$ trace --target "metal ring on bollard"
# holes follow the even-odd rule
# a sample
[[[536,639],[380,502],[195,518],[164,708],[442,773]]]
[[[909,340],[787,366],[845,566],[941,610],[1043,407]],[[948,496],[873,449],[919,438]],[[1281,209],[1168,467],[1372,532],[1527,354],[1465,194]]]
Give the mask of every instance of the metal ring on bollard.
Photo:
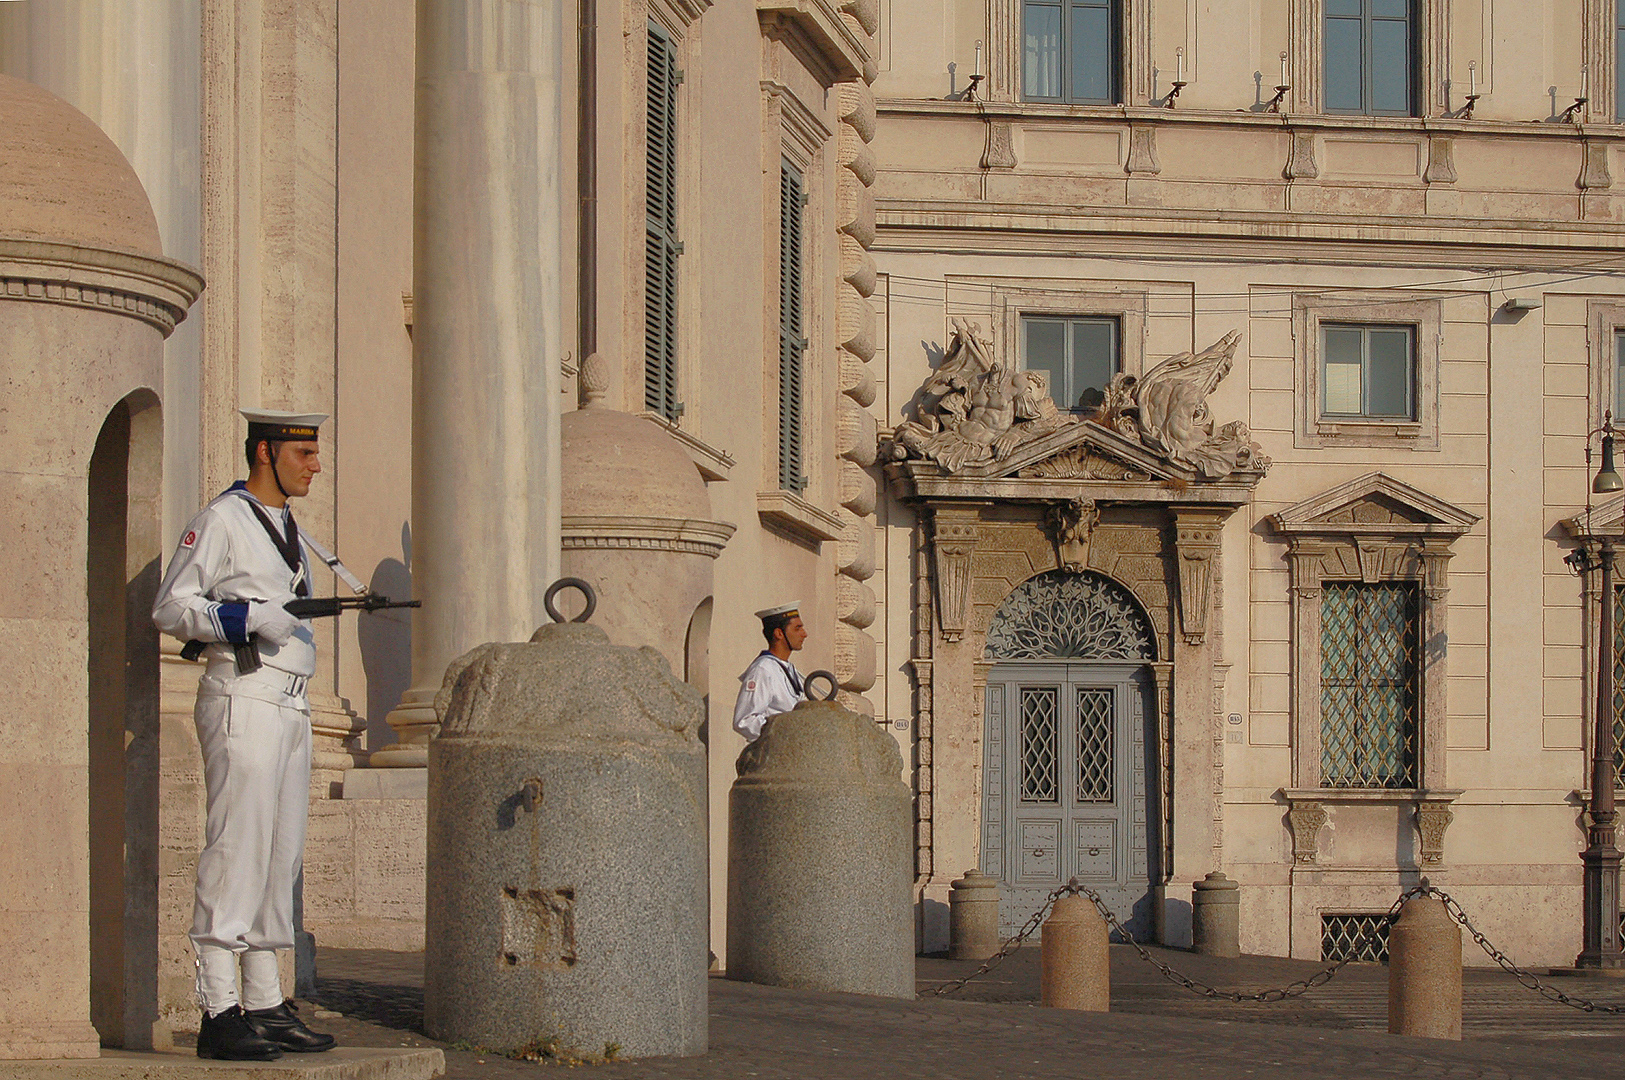
[[[839,693],[839,686],[833,673],[827,670],[819,669],[806,676],[803,681],[803,686],[809,700],[818,700],[813,697],[811,687],[814,680],[820,678],[828,681],[830,688],[829,693],[823,697],[823,701],[834,701]]]
[[[596,593],[592,586],[582,578],[566,577],[557,580],[549,586],[544,595],[544,609],[555,624],[567,621],[554,605],[554,598],[561,589],[573,587],[578,590],[586,600],[586,606],[582,613],[569,621],[579,623],[586,623],[596,609],[597,600]]]

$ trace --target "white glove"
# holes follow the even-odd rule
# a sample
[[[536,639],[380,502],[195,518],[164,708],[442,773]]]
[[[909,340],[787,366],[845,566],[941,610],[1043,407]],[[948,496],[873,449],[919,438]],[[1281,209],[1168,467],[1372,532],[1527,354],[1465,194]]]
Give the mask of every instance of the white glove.
[[[286,610],[283,604],[296,598],[291,592],[263,601],[249,602],[245,623],[247,633],[256,635],[275,646],[280,647],[286,644],[303,621]]]

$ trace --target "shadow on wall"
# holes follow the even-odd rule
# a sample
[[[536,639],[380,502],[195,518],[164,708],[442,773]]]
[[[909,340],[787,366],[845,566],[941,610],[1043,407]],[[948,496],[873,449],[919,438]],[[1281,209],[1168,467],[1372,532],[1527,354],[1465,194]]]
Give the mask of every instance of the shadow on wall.
[[[918,924],[916,942],[916,951],[924,954],[924,942],[946,942],[949,938],[949,910],[948,905],[939,901],[922,897],[918,905],[917,912]],[[947,955],[943,952],[928,955]]]
[[[394,609],[359,615],[358,637],[367,684],[367,722],[366,747],[375,750],[399,740],[385,718],[398,703],[411,683],[411,609]],[[402,560],[384,559],[374,570],[368,585],[373,591],[398,600],[410,599],[412,595],[410,523],[403,523],[401,533]]]

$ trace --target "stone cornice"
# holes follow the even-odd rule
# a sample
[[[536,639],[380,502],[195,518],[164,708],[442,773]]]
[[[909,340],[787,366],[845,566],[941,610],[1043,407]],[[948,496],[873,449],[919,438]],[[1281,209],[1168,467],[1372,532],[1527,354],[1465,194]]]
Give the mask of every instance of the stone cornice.
[[[737,528],[732,523],[697,519],[683,519],[628,515],[566,515],[561,520],[561,546],[563,550],[639,550],[668,551],[717,558]]]
[[[202,276],[179,262],[134,254],[55,243],[0,237],[0,299],[81,307],[139,319],[158,329],[167,338],[203,290]]]
[[[832,76],[831,82],[860,77],[869,58],[866,45],[845,22],[827,0],[757,0],[758,17],[764,33],[777,34],[805,54],[804,59],[815,62]]]

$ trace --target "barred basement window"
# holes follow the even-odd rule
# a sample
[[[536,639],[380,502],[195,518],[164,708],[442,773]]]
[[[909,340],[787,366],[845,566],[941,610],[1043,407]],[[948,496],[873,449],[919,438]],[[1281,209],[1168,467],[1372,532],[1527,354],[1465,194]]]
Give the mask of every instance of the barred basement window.
[[[682,79],[673,42],[664,30],[651,22],[648,29],[647,115],[645,338],[645,408],[673,421],[684,411],[677,395],[677,263],[684,246],[676,238],[677,215],[676,138],[677,88]]]
[[[804,378],[803,357],[808,344],[804,322],[803,221],[807,196],[802,172],[787,160],[782,160],[780,203],[780,335],[779,377],[779,485],[784,490],[799,493],[807,487],[803,448]]]
[[[1326,914],[1321,915],[1322,929],[1321,959],[1330,963],[1348,958],[1356,961],[1388,963],[1389,958],[1389,926],[1385,913],[1348,913]]]
[[[1322,602],[1321,714],[1322,728],[1322,787],[1331,788],[1411,789],[1418,786],[1420,609],[1417,583],[1401,581],[1376,583],[1326,582]]]

